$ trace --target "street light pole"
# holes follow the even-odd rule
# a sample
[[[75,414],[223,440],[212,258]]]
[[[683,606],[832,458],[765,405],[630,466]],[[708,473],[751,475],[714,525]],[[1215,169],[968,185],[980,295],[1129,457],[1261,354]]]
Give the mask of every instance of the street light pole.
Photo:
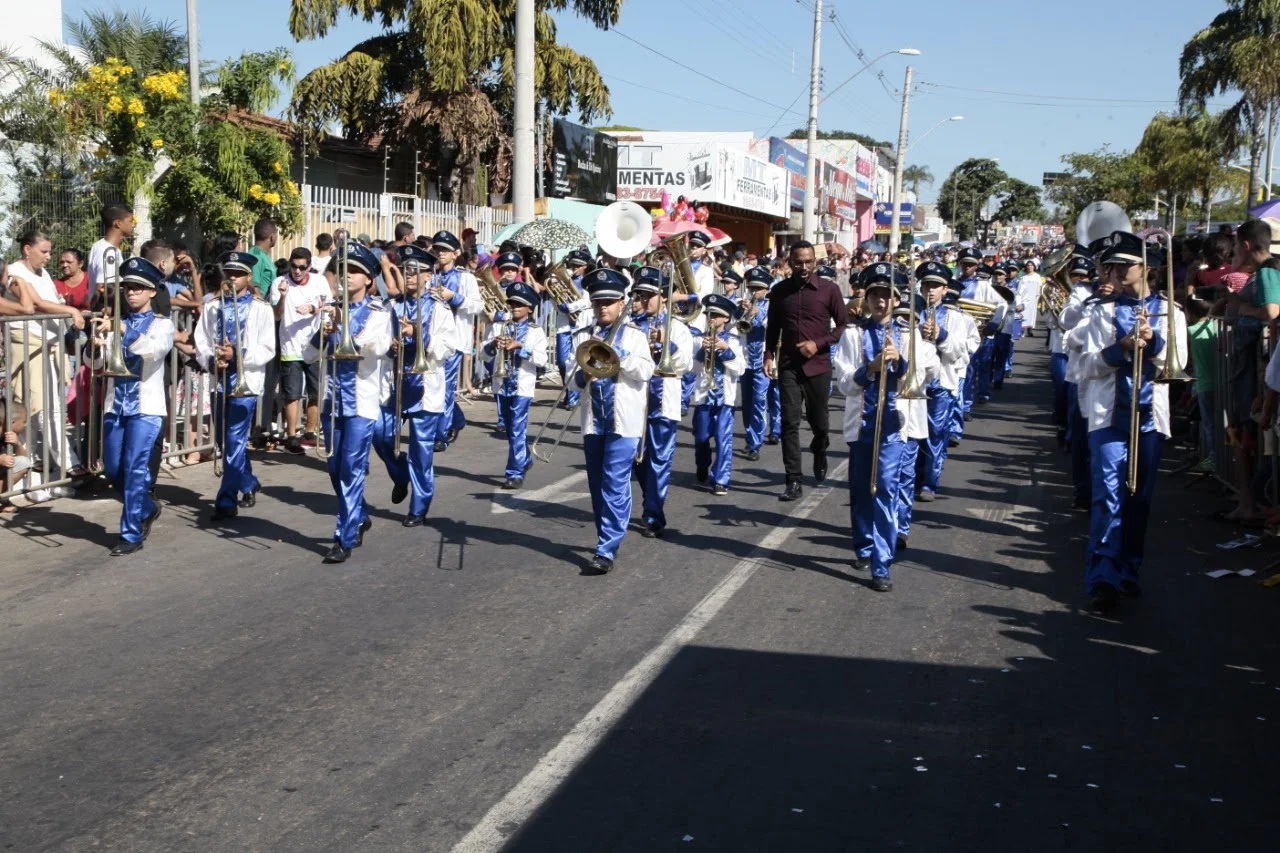
[[[807,136],[804,203],[802,215],[802,240],[816,240],[816,215],[815,204],[817,195],[815,191],[816,179],[816,152],[819,94],[821,31],[823,0],[815,0],[813,38]]]
[[[900,122],[900,126],[894,175],[892,216],[889,243],[890,253],[896,255],[900,245],[900,226],[902,179],[908,135],[908,120],[911,84],[913,69],[909,64],[906,68]]]
[[[191,102],[197,106],[200,102],[200,89],[198,49],[198,23],[197,0],[186,0],[188,64],[188,72]]]
[[[514,68],[514,112],[512,201],[513,222],[526,223],[534,220],[534,78],[535,0],[516,0]]]

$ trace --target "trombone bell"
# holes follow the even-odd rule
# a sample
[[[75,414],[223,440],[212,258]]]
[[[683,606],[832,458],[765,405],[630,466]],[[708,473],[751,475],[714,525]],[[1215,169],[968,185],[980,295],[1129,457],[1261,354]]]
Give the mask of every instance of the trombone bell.
[[[617,376],[620,371],[620,359],[615,349],[606,343],[596,339],[590,339],[581,343],[575,351],[575,361],[578,367],[587,375],[597,379],[611,379]]]

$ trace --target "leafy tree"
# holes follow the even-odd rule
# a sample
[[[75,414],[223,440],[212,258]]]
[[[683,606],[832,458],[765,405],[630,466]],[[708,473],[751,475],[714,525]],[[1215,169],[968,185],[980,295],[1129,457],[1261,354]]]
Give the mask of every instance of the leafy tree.
[[[980,208],[1009,178],[993,159],[982,158],[971,158],[956,166],[939,189],[939,214],[961,239],[969,239],[976,233]]]
[[[1207,223],[1213,199],[1222,190],[1233,183],[1235,172],[1224,165],[1234,153],[1230,128],[1222,128],[1221,116],[1212,116],[1200,109],[1191,113],[1180,115],[1157,114],[1148,125],[1134,155],[1146,174],[1148,194],[1154,195],[1163,193],[1167,199],[1199,197],[1201,223]]]
[[[342,57],[307,74],[296,86],[289,111],[313,145],[336,122],[348,138],[366,141],[377,138],[422,152],[435,171],[444,197],[478,203],[482,164],[492,164],[491,187],[502,192],[509,181],[513,119],[515,0],[291,0],[290,31],[298,41],[323,37],[346,15],[379,22],[383,32],[352,47]],[[623,0],[537,0],[535,35],[535,92],[552,114],[566,115],[576,110],[582,124],[611,113],[608,90],[593,61],[557,41],[557,29],[550,12],[570,8],[602,30],[617,23]],[[454,171],[460,166],[460,181],[455,194]]]
[[[1117,204],[1131,214],[1150,207],[1151,196],[1146,190],[1147,181],[1142,164],[1130,152],[1113,152],[1105,145],[1094,152],[1066,154],[1061,159],[1066,167],[1067,177],[1049,186],[1046,193],[1049,199],[1060,208],[1060,213],[1070,230],[1082,209],[1092,201],[1106,200]]]
[[[927,166],[910,165],[903,170],[903,181],[904,185],[910,187],[911,191],[918,197],[919,193],[919,188],[921,184],[933,185],[935,178]]]
[[[1268,106],[1280,102],[1280,44],[1280,4],[1273,0],[1226,0],[1227,9],[1219,14],[1184,45],[1179,64],[1181,80],[1179,98],[1182,106],[1204,109],[1207,99],[1216,95],[1239,92],[1239,100],[1221,114],[1221,127],[1228,132],[1227,140],[1233,149],[1245,144],[1249,146],[1251,175],[1248,198],[1255,199],[1265,138],[1265,124]]]
[[[820,129],[816,133],[818,140],[853,140],[870,149],[881,148],[890,149],[894,147],[892,143],[875,139],[865,134],[845,130],[824,131]],[[788,134],[787,139],[807,139],[808,132],[806,127],[800,127]]]
[[[1048,216],[1041,202],[1040,188],[1015,178],[1008,178],[996,191],[1004,196],[993,217],[1004,223],[1027,220],[1041,222]]]

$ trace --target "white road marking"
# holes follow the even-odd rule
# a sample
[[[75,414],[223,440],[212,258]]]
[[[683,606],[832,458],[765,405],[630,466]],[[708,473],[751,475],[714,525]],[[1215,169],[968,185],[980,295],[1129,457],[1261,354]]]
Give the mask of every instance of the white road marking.
[[[1044,522],[1017,519],[1017,515],[1032,518],[1041,511],[1034,507],[1003,504],[992,504],[975,507],[967,507],[966,511],[972,516],[990,522],[1004,524],[1026,532],[1038,532],[1044,527]]]
[[[499,850],[555,791],[623,716],[683,646],[688,645],[746,583],[769,555],[781,547],[828,495],[844,492],[837,489],[812,489],[782,525],[776,527],[743,559],[641,660],[616,683],[606,694],[525,777],[485,814],[476,825],[454,848],[455,853],[476,853]],[[844,481],[848,465],[846,460],[829,474],[830,481],[838,483]]]
[[[494,491],[491,503],[491,514],[505,514],[521,509],[523,504],[542,503],[564,503],[591,496],[589,491],[570,491],[586,485],[587,473],[582,470],[541,488],[530,491],[509,491],[499,488]]]

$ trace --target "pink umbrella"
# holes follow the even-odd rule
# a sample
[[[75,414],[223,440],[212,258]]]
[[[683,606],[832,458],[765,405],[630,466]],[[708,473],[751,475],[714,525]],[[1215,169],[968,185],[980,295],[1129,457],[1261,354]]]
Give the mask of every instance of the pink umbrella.
[[[732,238],[727,233],[720,229],[708,226],[707,225],[704,229],[712,239],[709,246],[714,247],[728,244]]]
[[[707,231],[711,230],[694,222],[682,220],[673,221],[664,218],[657,221],[654,226],[654,236],[658,238],[665,238],[692,231]]]

